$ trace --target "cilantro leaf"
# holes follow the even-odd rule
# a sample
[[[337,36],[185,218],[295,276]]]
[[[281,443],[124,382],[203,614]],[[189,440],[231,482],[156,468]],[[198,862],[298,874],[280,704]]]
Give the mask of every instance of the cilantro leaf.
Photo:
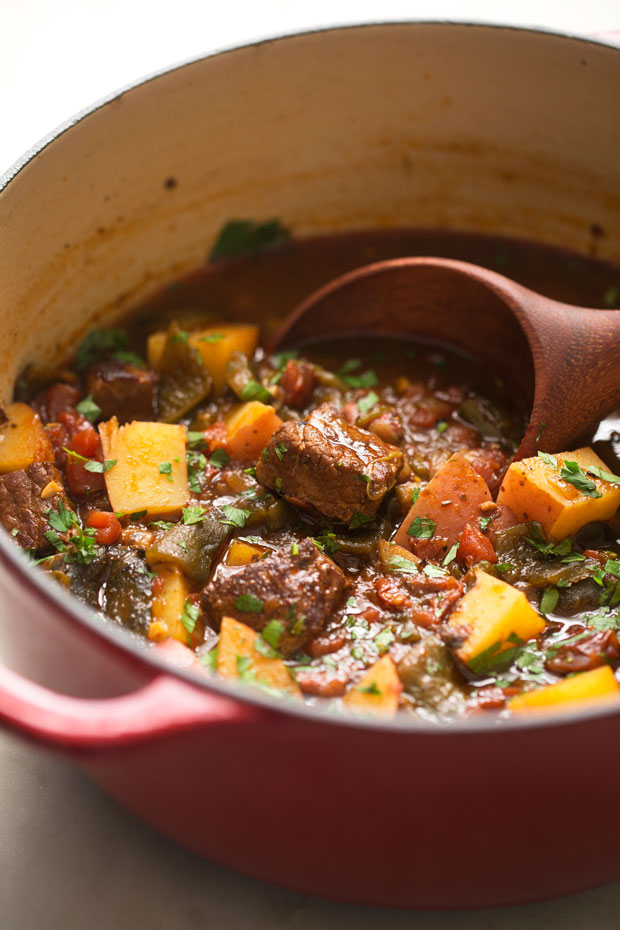
[[[543,591],[540,602],[540,612],[545,615],[553,612],[553,611],[557,605],[559,598],[559,591],[554,586],[548,586]]]
[[[158,470],[160,474],[165,475],[170,482],[173,482],[172,471],[172,462],[163,462],[159,464]]]
[[[596,466],[586,466],[586,472],[607,482],[614,484],[620,484],[620,477]]]
[[[241,595],[235,600],[234,605],[237,610],[250,613],[258,613],[262,612],[264,605],[263,601],[259,598],[251,594],[247,593]]]
[[[192,525],[200,522],[205,518],[207,511],[203,508],[199,506],[192,506],[190,507],[183,508],[182,513],[182,522],[186,525]]]
[[[416,516],[407,530],[407,535],[420,539],[429,539],[433,537],[436,527],[436,522],[429,518]]]
[[[186,599],[181,617],[182,623],[188,634],[188,643],[195,629],[198,618],[200,614],[200,610],[198,606],[194,604],[193,605],[189,599]]]
[[[354,529],[367,524],[373,522],[374,516],[370,515],[366,515],[354,510],[353,515],[349,523],[348,528],[350,529]]]
[[[274,248],[284,244],[290,240],[290,232],[277,218],[260,223],[250,220],[231,220],[223,226],[218,235],[209,255],[211,262],[243,255],[251,255],[269,248]]]
[[[418,567],[415,561],[395,554],[388,562],[388,570],[394,571],[398,571],[410,574],[417,574],[419,571]]]
[[[101,414],[101,409],[94,401],[91,394],[89,394],[76,405],[76,410],[92,423],[94,423]]]
[[[209,464],[219,469],[223,468],[230,460],[229,454],[222,448],[217,448],[211,455],[209,459]]]
[[[239,528],[243,528],[247,520],[250,515],[250,511],[234,507],[233,505],[222,505],[221,509],[227,519],[218,521],[223,524],[234,526]]]
[[[369,412],[379,401],[379,397],[377,393],[371,390],[369,393],[356,402],[359,412],[363,415]]]
[[[242,388],[240,399],[245,402],[257,400],[266,403],[270,403],[273,399],[273,397],[267,389],[257,381],[251,380]]]
[[[576,488],[587,497],[596,498],[602,497],[596,486],[595,482],[588,478],[577,462],[565,460],[563,466],[560,471],[560,477]]]
[[[552,468],[556,471],[558,471],[558,461],[556,457],[550,454],[538,450],[537,456],[542,459],[543,462]]]
[[[104,354],[124,349],[128,344],[127,334],[122,330],[111,330],[94,329],[87,335],[78,348],[75,355],[75,364],[77,369],[81,371],[97,358]]]
[[[262,631],[262,636],[273,649],[278,649],[280,640],[284,632],[284,623],[278,620],[271,620],[264,628]]]

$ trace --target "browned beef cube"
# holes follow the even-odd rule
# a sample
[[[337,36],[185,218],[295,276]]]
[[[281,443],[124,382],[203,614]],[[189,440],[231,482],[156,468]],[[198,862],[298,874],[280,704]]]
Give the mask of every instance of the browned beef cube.
[[[14,471],[0,476],[0,523],[16,540],[23,549],[36,549],[50,546],[44,534],[52,530],[48,517],[50,509],[58,510],[58,500],[67,504],[60,474],[52,463],[35,463],[22,470]]]
[[[330,405],[321,405],[304,420],[285,422],[272,436],[257,464],[257,477],[262,484],[313,507],[327,518],[349,523],[356,513],[373,517],[386,493],[393,487],[404,462],[403,452],[368,431],[350,424]]]
[[[345,584],[344,575],[331,559],[321,553],[310,539],[305,539],[297,546],[276,552],[261,561],[248,564],[239,569],[226,569],[223,565],[212,581],[204,588],[202,601],[204,609],[217,627],[225,615],[234,618],[261,632],[270,624],[268,639],[285,657],[299,649],[311,638],[318,634],[339,603]]]
[[[86,390],[101,409],[101,418],[106,420],[115,415],[121,423],[137,420],[152,420],[157,416],[156,395],[158,378],[155,372],[114,359],[105,359],[91,365],[86,376]]]

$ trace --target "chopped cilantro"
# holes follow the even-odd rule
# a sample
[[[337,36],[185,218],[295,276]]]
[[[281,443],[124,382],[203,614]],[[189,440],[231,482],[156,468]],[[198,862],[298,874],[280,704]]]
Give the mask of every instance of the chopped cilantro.
[[[230,460],[229,454],[222,448],[216,448],[209,458],[209,464],[219,469],[223,468]]]
[[[596,466],[586,466],[586,472],[595,476],[609,483],[616,484],[620,484],[620,477]]]
[[[218,521],[223,524],[243,528],[247,520],[250,515],[250,511],[245,510],[229,505],[222,505],[221,509],[227,519]]]
[[[201,522],[205,517],[207,512],[202,506],[193,506],[189,507],[183,508],[182,513],[182,522],[186,525],[192,525]]]
[[[226,335],[225,333],[212,333],[199,337],[198,341],[210,344],[213,343],[217,343],[224,339]]]
[[[206,444],[203,431],[188,431],[187,436],[188,447],[192,449],[202,449],[206,448]]]
[[[212,671],[215,671],[217,667],[218,653],[218,647],[216,646],[208,652],[200,657],[200,661],[204,666]]]
[[[433,537],[436,527],[436,523],[430,518],[416,516],[407,530],[407,535],[420,539],[429,539]]]
[[[402,572],[412,574],[417,574],[419,570],[415,561],[395,554],[389,561],[387,566],[389,570]]]
[[[244,387],[241,392],[240,399],[245,402],[258,400],[264,403],[270,403],[273,399],[272,395],[263,385],[256,381],[250,380]]]
[[[272,356],[272,362],[276,368],[281,370],[285,368],[289,360],[293,360],[299,356],[298,350],[285,350]]]
[[[173,482],[172,471],[172,462],[163,462],[159,464],[158,470],[161,475],[166,475],[168,481]]]
[[[291,544],[291,555],[295,556],[299,554],[299,547],[296,541]]]
[[[354,529],[367,524],[373,522],[374,516],[370,515],[366,515],[354,510],[353,515],[349,523],[348,528],[350,529]]]
[[[420,488],[418,487],[414,487],[411,492],[411,503],[412,505],[417,502],[420,492]]]
[[[370,391],[369,393],[356,402],[360,414],[365,415],[379,402],[379,397],[376,392]]]
[[[450,549],[446,555],[442,563],[443,566],[447,566],[455,559],[459,546],[458,540]]]
[[[148,511],[146,509],[138,511],[130,513],[130,521],[135,522],[146,516]],[[120,515],[117,513],[117,517]]]
[[[559,591],[554,586],[548,586],[543,591],[540,602],[540,612],[545,615],[553,612],[553,611],[557,605],[559,598]]]
[[[439,433],[442,434],[446,431],[448,427],[448,423],[444,420],[442,420],[437,423],[436,428]]]
[[[259,598],[251,594],[246,593],[239,596],[234,603],[235,608],[243,612],[254,613],[258,613],[262,612],[264,605],[263,601]]]
[[[284,624],[278,620],[271,620],[264,628],[262,631],[262,636],[273,649],[278,649],[280,641],[285,629]]]
[[[276,477],[274,484],[275,484],[275,489],[278,493],[282,493],[282,480],[280,477]]]
[[[277,456],[281,461],[283,459],[283,455],[288,451],[287,446],[283,442],[276,445],[274,450]]]
[[[479,526],[482,532],[483,531],[488,527],[488,526],[492,518],[491,516],[485,516],[479,518]]]
[[[101,414],[101,409],[94,401],[91,394],[89,394],[76,405],[76,410],[92,423],[94,423]]]
[[[77,369],[81,371],[97,358],[104,354],[116,352],[126,348],[128,341],[127,334],[121,330],[112,330],[93,329],[86,337],[79,346],[75,355],[75,364]]]
[[[134,352],[125,350],[118,350],[114,353],[114,357],[121,362],[132,365],[137,368],[143,369],[146,367],[142,358]]]
[[[431,563],[429,563],[424,566],[423,571],[428,577],[433,578],[446,578],[446,571],[438,566]]]
[[[374,696],[380,696],[382,693],[376,682],[372,682],[366,686],[356,686],[355,690],[359,692]]]
[[[393,633],[388,629],[384,629],[374,638],[374,642],[377,647],[379,654],[385,653],[395,638]]]
[[[181,620],[184,627],[188,634],[188,643],[191,638],[196,626],[197,621],[200,614],[200,610],[198,606],[191,603],[190,599],[186,599],[181,617]]]
[[[221,228],[209,255],[209,260],[214,261],[245,255],[251,255],[269,248],[273,248],[284,244],[290,240],[290,232],[277,218],[263,222],[236,219],[228,222]]]
[[[369,370],[360,375],[346,375],[341,376],[343,381],[352,388],[371,388],[376,386],[379,384],[379,380],[376,374],[373,370]]]
[[[535,440],[537,442],[539,442],[542,437],[543,433],[546,428],[546,422],[542,421],[544,422],[541,422],[540,428]]]
[[[576,488],[587,497],[596,498],[601,498],[602,494],[598,490],[595,483],[587,477],[585,473],[580,467],[577,462],[565,460],[562,468],[560,471],[560,477]]]
[[[550,454],[538,450],[537,456],[546,464],[552,468],[557,472],[559,467],[557,458]]]

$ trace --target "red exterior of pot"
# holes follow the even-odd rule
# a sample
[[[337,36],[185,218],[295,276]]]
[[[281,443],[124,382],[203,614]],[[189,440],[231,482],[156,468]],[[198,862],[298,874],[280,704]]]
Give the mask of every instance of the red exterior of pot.
[[[620,809],[615,802],[620,756],[617,713],[498,728],[395,729],[267,709],[154,671],[149,664],[98,636],[98,650],[105,658],[109,679],[127,682],[129,665],[141,686],[125,695],[87,700],[57,694],[0,668],[0,721],[15,731],[57,749],[73,758],[103,789],[150,826],[197,853],[250,876],[308,893],[368,904],[444,908],[500,905],[570,893],[620,876]],[[73,646],[72,665],[88,666],[93,632],[36,589],[33,578],[14,585],[5,560],[0,570],[0,595],[27,625],[36,618],[23,607],[33,598],[45,612],[50,643],[69,636]],[[71,678],[69,663],[57,672]],[[11,590],[21,594],[11,602]]]

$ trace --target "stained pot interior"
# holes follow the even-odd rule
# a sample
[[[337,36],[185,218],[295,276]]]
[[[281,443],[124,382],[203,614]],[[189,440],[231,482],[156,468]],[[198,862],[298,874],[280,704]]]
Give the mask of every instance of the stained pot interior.
[[[281,217],[296,235],[373,226],[420,226],[478,230],[525,237],[620,261],[620,162],[616,138],[620,114],[620,51],[593,42],[507,28],[442,24],[399,24],[337,29],[266,42],[194,62],[121,93],[56,135],[34,158],[27,159],[0,191],[0,226],[3,246],[0,261],[0,397],[8,398],[16,372],[26,363],[58,360],[89,325],[116,316],[162,282],[203,262],[220,224],[232,217]],[[592,224],[605,232],[593,239]]]

